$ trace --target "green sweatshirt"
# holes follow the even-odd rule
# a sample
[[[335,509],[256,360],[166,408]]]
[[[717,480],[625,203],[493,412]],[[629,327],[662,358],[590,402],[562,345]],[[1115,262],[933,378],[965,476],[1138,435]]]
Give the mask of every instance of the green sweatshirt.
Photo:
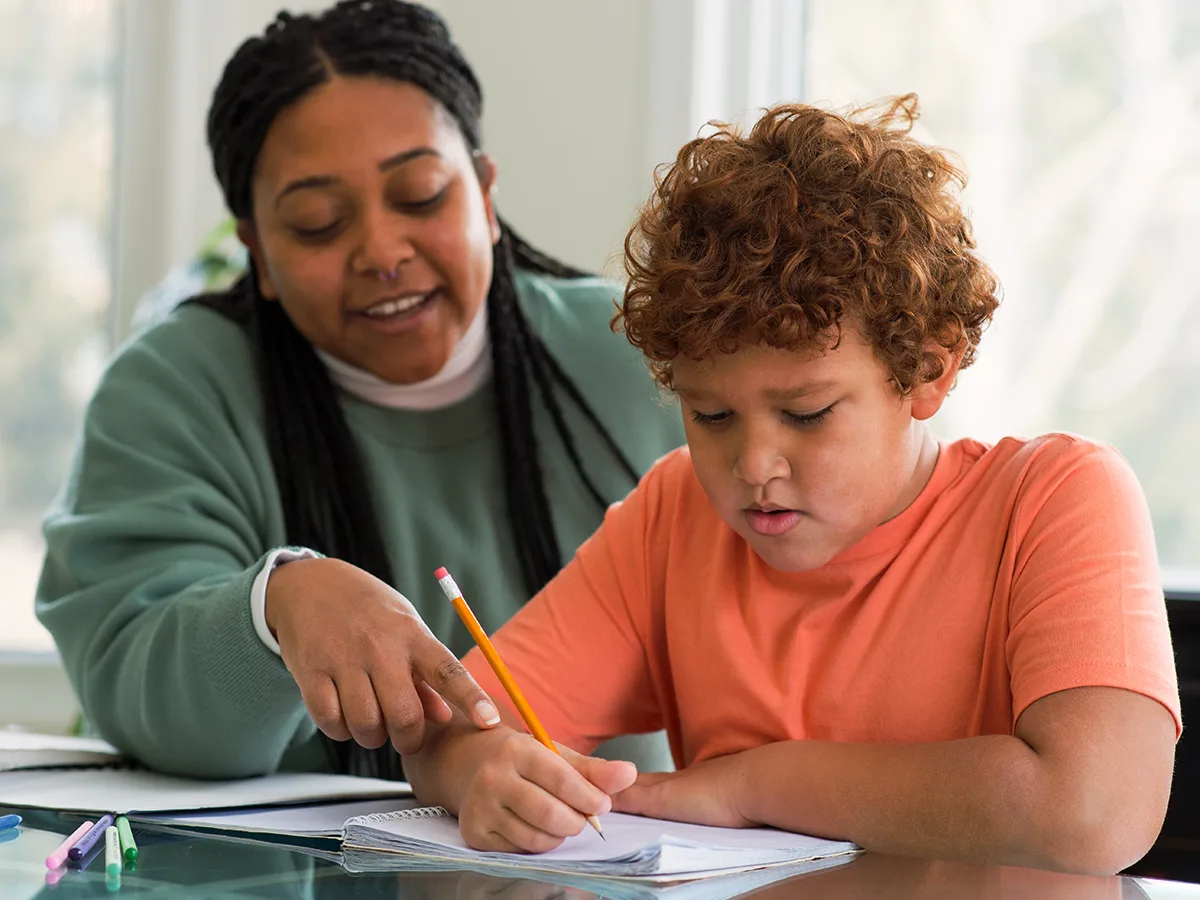
[[[187,304],[127,344],[110,364],[88,408],[69,477],[44,522],[47,555],[37,592],[37,615],[53,635],[85,714],[103,738],[155,769],[204,777],[232,777],[324,765],[315,730],[288,669],[254,632],[249,603],[251,585],[271,550],[289,544],[266,441],[250,341],[241,327],[209,309]],[[498,422],[490,383],[452,407],[419,412],[379,406],[342,394],[342,406],[367,468],[397,584],[439,638],[461,657],[473,644],[431,573],[442,564],[451,570],[486,630],[497,630],[526,600],[507,519]],[[597,279],[556,280],[520,272],[517,287],[530,322],[639,472],[683,441],[679,413],[662,400],[638,353],[607,327],[618,289]],[[598,525],[603,515],[574,471],[535,392],[535,424],[541,461],[564,562]],[[616,501],[633,487],[585,417],[565,397],[562,404],[587,470],[604,496]]]

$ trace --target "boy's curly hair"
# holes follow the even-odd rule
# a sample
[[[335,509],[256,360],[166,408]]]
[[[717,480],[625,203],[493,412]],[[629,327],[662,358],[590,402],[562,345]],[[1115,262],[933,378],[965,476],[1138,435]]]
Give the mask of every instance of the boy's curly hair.
[[[659,383],[672,387],[671,361],[680,356],[699,360],[751,344],[796,350],[837,346],[843,320],[857,329],[883,362],[901,396],[943,373],[939,359],[925,349],[929,339],[962,355],[961,367],[970,366],[983,330],[998,305],[999,286],[993,273],[975,254],[971,227],[956,197],[966,177],[944,151],[921,144],[908,134],[919,115],[915,93],[841,115],[797,103],[767,110],[747,135],[718,122],[715,133],[689,141],[670,164],[656,171],[656,187],[625,240],[625,265],[629,277],[622,307],[611,324],[647,357]]]

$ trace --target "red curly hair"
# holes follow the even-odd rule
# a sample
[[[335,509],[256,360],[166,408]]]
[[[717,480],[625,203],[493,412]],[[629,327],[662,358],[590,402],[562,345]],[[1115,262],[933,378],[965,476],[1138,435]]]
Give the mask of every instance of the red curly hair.
[[[645,354],[659,383],[672,387],[671,361],[680,356],[698,360],[753,344],[796,350],[836,347],[844,320],[859,331],[891,374],[889,378],[902,396],[942,373],[941,362],[928,349],[929,340],[960,354],[963,369],[972,363],[983,330],[997,307],[999,286],[993,273],[975,254],[971,227],[956,197],[966,177],[944,151],[921,144],[909,134],[919,114],[916,95],[910,94],[842,115],[805,105],[785,104],[766,111],[747,135],[718,122],[715,133],[689,141],[673,163],[656,171],[656,187],[625,240],[625,266],[629,276],[622,306],[611,323]]]

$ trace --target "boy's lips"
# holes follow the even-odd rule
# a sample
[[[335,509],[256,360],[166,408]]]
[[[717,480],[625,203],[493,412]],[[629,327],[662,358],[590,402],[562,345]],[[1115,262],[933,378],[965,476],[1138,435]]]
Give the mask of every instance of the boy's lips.
[[[769,509],[754,507],[744,509],[743,513],[750,528],[757,534],[770,537],[782,535],[791,530],[805,514],[798,510],[773,508]]]

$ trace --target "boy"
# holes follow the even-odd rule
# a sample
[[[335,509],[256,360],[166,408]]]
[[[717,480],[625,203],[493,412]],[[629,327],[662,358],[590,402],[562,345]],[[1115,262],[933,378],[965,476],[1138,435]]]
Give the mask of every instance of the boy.
[[[495,636],[495,644],[551,735],[580,754],[614,734],[667,728],[679,772],[638,774],[627,764],[550,753],[525,734],[481,655],[472,652],[464,664],[504,709],[503,724],[488,732],[454,721],[404,764],[418,795],[458,813],[464,838],[479,849],[544,851],[585,827],[583,815],[620,811],[727,826],[760,824],[854,841],[871,850],[1112,873],[1143,856],[1162,826],[1180,723],[1176,679],[1148,514],[1136,479],[1115,450],[1062,434],[985,445],[969,440],[939,444],[925,427],[974,353],[997,304],[997,281],[974,253],[970,227],[954,196],[964,178],[944,154],[909,137],[917,102],[910,94],[867,119],[792,104],[769,111],[745,136],[727,128],[688,143],[662,177],[625,244],[629,282],[617,321],[681,404],[689,446],[662,458],[559,575]]]

